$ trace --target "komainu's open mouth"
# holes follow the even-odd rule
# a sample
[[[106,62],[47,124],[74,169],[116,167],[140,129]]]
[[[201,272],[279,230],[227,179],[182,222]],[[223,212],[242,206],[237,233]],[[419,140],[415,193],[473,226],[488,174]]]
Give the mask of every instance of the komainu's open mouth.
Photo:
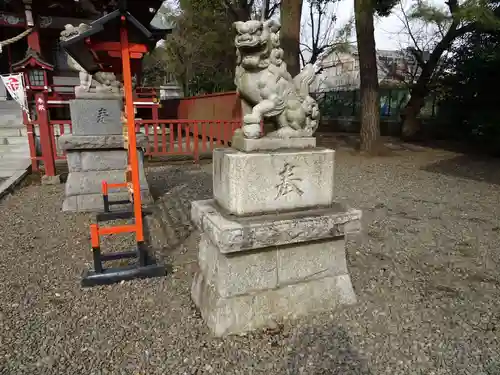
[[[252,39],[244,38],[236,38],[235,42],[235,46],[242,52],[247,53],[245,54],[250,54],[261,51],[265,45],[262,41],[257,38],[250,38]]]

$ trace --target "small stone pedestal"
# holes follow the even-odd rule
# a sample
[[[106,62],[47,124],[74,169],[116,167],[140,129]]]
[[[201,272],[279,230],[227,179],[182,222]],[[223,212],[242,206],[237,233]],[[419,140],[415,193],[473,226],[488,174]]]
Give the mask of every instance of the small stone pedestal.
[[[124,148],[123,127],[121,120],[121,101],[117,99],[77,99],[70,101],[70,107],[72,122],[72,134],[59,137],[59,145],[67,154],[69,173],[65,188],[65,199],[63,205],[63,211],[102,211],[103,207],[102,194],[102,181],[106,180],[110,184],[124,182],[127,163],[127,152]],[[141,187],[141,194],[144,204],[150,202],[151,198],[143,167],[143,159],[142,150],[137,148]],[[124,189],[109,189],[109,197],[111,201],[128,199],[128,192]],[[137,136],[138,147],[143,147],[148,140],[142,134]]]
[[[349,209],[333,202],[334,192],[334,150],[313,147],[292,149],[277,149],[276,143],[266,140],[266,144],[240,145],[245,148],[262,151],[243,152],[233,149],[216,149],[213,154],[214,182],[214,200],[192,202],[192,219],[202,232],[199,247],[199,269],[193,282],[191,294],[208,326],[218,336],[243,332],[263,327],[288,317],[294,317],[332,309],[343,304],[353,304],[356,300],[346,263],[345,248],[345,234],[359,232],[361,215],[359,210]],[[269,145],[274,151],[265,151]]]

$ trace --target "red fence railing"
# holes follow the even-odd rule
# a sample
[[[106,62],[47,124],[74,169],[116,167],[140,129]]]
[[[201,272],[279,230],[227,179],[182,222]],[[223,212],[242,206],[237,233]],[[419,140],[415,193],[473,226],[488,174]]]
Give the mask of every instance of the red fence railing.
[[[60,136],[66,134],[72,134],[72,127],[71,120],[55,120],[50,122],[52,138],[52,148],[54,155],[54,160],[66,159],[66,156],[62,150],[60,149],[57,141]]]
[[[203,120],[136,120],[136,131],[145,134],[149,141],[146,147],[145,155],[152,156],[187,155],[191,155],[197,161],[202,153],[211,152],[214,148],[228,146],[233,134],[241,125],[241,121]]]
[[[235,130],[241,127],[241,122],[236,120],[136,120],[136,131],[144,134],[148,140],[145,149],[145,155],[151,157],[157,157],[177,155],[191,156],[197,162],[204,153],[209,153],[215,148],[228,146]],[[59,160],[66,159],[66,155],[59,146],[58,139],[61,135],[71,134],[72,130],[71,120],[53,120],[49,122],[50,129],[53,160]],[[40,140],[40,131],[38,122],[31,122],[27,124],[33,171],[37,171],[39,162],[45,160],[41,153]]]

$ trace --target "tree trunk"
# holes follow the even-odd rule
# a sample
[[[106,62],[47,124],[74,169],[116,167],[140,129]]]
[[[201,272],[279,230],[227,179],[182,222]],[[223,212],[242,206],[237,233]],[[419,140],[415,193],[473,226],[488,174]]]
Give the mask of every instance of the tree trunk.
[[[303,0],[281,0],[281,13],[280,11],[281,22],[280,38],[281,46],[284,51],[284,60],[292,77],[296,75],[300,72],[300,28],[302,6]]]
[[[380,132],[379,86],[374,33],[374,10],[371,0],[355,0],[355,21],[359,59],[361,108],[361,124],[360,137],[361,139],[360,150],[369,153],[374,154],[379,150]]]
[[[411,91],[411,95],[410,99],[403,110],[401,114],[402,120],[403,120],[401,132],[402,138],[408,140],[414,140],[421,128],[421,124],[418,116],[421,110],[425,104],[425,99],[428,93],[428,90],[425,83],[419,79],[414,87]],[[417,90],[417,85],[419,87]]]

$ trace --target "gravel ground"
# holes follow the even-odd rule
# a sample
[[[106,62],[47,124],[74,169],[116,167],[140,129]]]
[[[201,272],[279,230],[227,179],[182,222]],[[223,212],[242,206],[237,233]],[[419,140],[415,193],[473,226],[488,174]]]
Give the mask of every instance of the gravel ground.
[[[392,156],[367,159],[342,150],[338,154],[336,168],[337,195],[340,201],[364,210],[365,233],[362,238],[348,244],[349,267],[359,302],[355,306],[305,319],[285,322],[279,332],[262,332],[222,339],[212,338],[190,301],[189,292],[195,257],[196,232],[168,254],[174,259],[174,271],[165,278],[128,282],[112,286],[83,289],[79,287],[80,276],[91,260],[88,231],[89,216],[60,213],[64,186],[40,186],[34,181],[0,202],[0,374],[17,374],[324,374],[500,374],[499,241],[500,162],[477,159],[442,151],[422,151],[400,151]],[[155,195],[169,194],[196,199],[210,196],[210,165],[155,167],[147,171]]]

